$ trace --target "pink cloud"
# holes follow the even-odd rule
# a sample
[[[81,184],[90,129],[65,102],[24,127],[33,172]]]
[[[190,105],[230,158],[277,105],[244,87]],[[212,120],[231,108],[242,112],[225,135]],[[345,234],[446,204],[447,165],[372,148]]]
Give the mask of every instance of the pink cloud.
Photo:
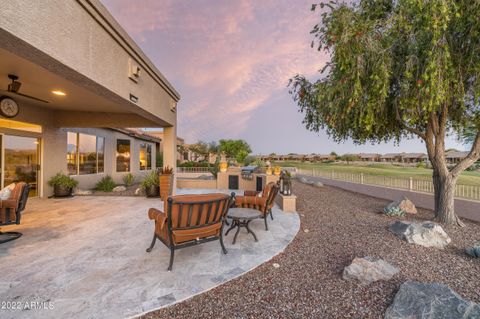
[[[191,143],[198,139],[211,140],[221,137],[240,137],[246,128],[250,118],[254,112],[286,90],[288,79],[298,73],[312,75],[328,60],[309,46],[311,39],[309,32],[319,19],[318,13],[314,14],[309,11],[311,1],[252,1],[212,1],[208,0],[188,1],[174,0],[162,1],[146,0],[133,2],[126,0],[103,0],[107,7],[132,36],[139,41],[142,47],[159,68],[180,91],[182,99],[179,105],[179,133]]]

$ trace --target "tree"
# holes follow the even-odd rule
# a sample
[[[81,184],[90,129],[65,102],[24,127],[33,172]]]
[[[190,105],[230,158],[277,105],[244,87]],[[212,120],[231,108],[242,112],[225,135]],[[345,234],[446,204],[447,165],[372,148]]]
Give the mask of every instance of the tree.
[[[209,151],[209,146],[206,142],[202,141],[198,141],[198,142],[189,146],[189,150],[198,155],[198,156],[203,158],[203,160],[207,160],[208,159]]]
[[[468,0],[389,0],[361,0],[354,4],[347,4],[334,1],[324,4],[311,6],[313,11],[321,7],[321,22],[311,30],[314,37],[313,46],[330,54],[330,62],[322,69],[320,79],[313,83],[299,74],[290,80],[290,91],[304,116],[304,123],[309,130],[316,131],[323,129],[337,142],[350,138],[356,143],[391,141],[398,142],[405,137],[418,136],[424,141],[433,170],[433,176],[436,220],[450,224],[462,224],[454,210],[454,191],[459,175],[480,157],[480,18],[480,2]],[[453,168],[448,168],[445,157],[445,135],[451,132],[461,133],[466,126],[473,129],[470,153]]]
[[[242,140],[229,140],[221,139],[219,142],[219,151],[224,153],[228,159],[235,159],[239,162],[243,162],[250,152],[251,154],[251,149],[249,145],[246,141]]]
[[[333,151],[329,154],[336,159],[338,158],[338,154],[334,151]]]

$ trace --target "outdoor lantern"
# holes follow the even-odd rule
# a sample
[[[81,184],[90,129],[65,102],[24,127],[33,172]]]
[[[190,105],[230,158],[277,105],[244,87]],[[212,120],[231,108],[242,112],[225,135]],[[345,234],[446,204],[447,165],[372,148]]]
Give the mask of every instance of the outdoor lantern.
[[[287,196],[291,195],[291,178],[287,171],[282,171],[279,182],[280,184],[280,193]]]

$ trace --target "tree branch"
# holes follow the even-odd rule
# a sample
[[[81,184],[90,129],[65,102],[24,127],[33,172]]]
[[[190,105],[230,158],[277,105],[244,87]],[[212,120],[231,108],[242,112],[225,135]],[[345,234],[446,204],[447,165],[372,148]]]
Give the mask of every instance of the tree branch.
[[[471,149],[468,155],[464,158],[452,169],[451,174],[455,177],[456,177],[463,171],[476,162],[480,157],[480,130],[477,134]]]

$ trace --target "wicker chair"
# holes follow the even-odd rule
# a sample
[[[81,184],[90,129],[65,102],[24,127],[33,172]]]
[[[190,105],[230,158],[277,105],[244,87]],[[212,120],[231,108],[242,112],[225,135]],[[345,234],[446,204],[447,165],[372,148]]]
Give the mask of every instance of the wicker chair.
[[[250,191],[245,191],[243,196],[236,196],[235,201],[235,206],[245,208],[253,208],[258,210],[262,213],[265,225],[266,230],[268,230],[267,220],[268,214],[273,219],[272,209],[274,205],[274,202],[279,190],[278,184],[273,182],[269,182],[265,187],[262,192],[261,197],[257,196],[261,193],[260,192]]]
[[[28,198],[29,191],[31,186],[23,182],[18,182],[15,186],[9,199],[7,200],[0,200],[0,226],[3,226],[15,224],[20,224],[21,214],[25,208]],[[17,239],[23,235],[18,232],[0,232],[0,244]]]
[[[169,197],[166,203],[165,212],[152,208],[147,212],[150,219],[155,221],[155,227],[153,239],[147,252],[151,252],[157,239],[158,239],[170,249],[170,259],[168,270],[171,271],[174,259],[174,251],[186,247],[215,240],[219,240],[223,253],[228,254],[223,243],[223,225],[230,206],[233,200],[233,196],[217,193],[212,194],[190,195],[181,195]]]

